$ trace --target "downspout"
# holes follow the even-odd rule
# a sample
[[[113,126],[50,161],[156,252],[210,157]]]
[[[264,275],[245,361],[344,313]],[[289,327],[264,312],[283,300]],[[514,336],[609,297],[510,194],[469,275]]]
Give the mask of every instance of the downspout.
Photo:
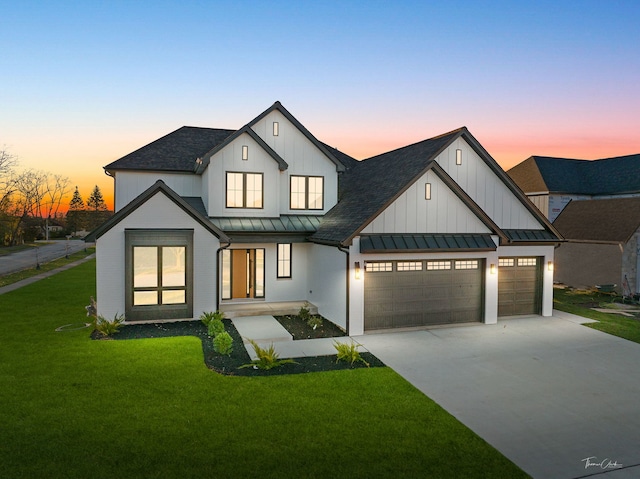
[[[231,246],[230,240],[224,247],[218,247],[216,254],[216,282],[217,286],[216,297],[216,311],[219,311],[220,307],[220,299],[221,293],[220,295],[221,290],[220,285],[220,263],[221,257],[220,253]]]
[[[348,336],[350,333],[350,253],[348,249],[344,249],[341,244],[336,247],[340,251],[346,254],[346,319],[346,331]]]

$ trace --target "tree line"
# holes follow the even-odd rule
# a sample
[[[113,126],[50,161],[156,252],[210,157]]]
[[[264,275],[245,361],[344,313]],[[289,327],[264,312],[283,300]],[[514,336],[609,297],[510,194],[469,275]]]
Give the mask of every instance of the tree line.
[[[41,238],[48,239],[53,236],[62,236],[92,230],[111,216],[98,185],[96,185],[85,205],[76,186],[70,205],[66,214],[61,211],[66,205],[65,201],[70,192],[70,179],[62,175],[32,169],[18,170],[18,158],[3,147],[0,151],[0,245],[8,246],[15,245]]]

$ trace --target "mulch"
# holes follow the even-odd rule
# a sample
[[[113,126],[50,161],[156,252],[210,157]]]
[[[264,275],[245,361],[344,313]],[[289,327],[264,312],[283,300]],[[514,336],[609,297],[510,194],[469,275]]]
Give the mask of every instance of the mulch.
[[[208,336],[206,327],[201,321],[184,321],[161,323],[133,324],[127,324],[121,327],[117,333],[110,337],[105,337],[95,329],[91,334],[91,339],[102,340],[126,340],[148,338],[156,338],[182,336],[194,336],[201,339],[204,356],[204,361],[207,367],[223,375],[236,376],[268,376],[351,369],[358,369],[367,367],[363,362],[357,362],[353,364],[342,361],[337,361],[337,355],[294,358],[295,363],[290,363],[268,370],[259,369],[255,367],[240,368],[252,362],[243,344],[242,339],[231,320],[224,319],[225,330],[233,337],[233,352],[228,356],[220,354],[214,351],[212,338]],[[294,316],[277,316],[276,318],[293,336],[295,340],[347,336],[338,326],[323,318],[322,325],[314,330],[307,326],[305,322]],[[371,353],[365,352],[360,355],[371,367],[385,367],[383,363]]]

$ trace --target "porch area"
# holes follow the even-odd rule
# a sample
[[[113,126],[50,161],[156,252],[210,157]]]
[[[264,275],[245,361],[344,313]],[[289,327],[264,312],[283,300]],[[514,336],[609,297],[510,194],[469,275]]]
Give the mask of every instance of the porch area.
[[[240,303],[224,303],[219,305],[219,310],[224,313],[224,318],[232,319],[240,317],[268,315],[270,316],[287,315],[293,315],[298,313],[302,307],[308,308],[311,314],[318,314],[318,307],[307,301],[287,301],[285,302],[262,302]]]

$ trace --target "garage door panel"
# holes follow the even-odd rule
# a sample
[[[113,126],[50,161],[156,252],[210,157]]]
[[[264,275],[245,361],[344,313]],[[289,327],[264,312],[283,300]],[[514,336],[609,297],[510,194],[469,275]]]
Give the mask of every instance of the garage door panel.
[[[542,262],[540,258],[512,258],[509,266],[499,266],[498,271],[498,316],[505,316],[531,314],[539,314],[541,303],[541,271],[540,266]],[[535,259],[535,264],[530,264],[532,259]]]
[[[462,322],[482,321],[483,309],[483,290],[482,261],[478,260],[480,266],[476,269],[464,270],[449,269],[439,270],[397,271],[397,262],[394,262],[394,271],[390,272],[366,271],[365,276],[365,330],[411,327]]]

